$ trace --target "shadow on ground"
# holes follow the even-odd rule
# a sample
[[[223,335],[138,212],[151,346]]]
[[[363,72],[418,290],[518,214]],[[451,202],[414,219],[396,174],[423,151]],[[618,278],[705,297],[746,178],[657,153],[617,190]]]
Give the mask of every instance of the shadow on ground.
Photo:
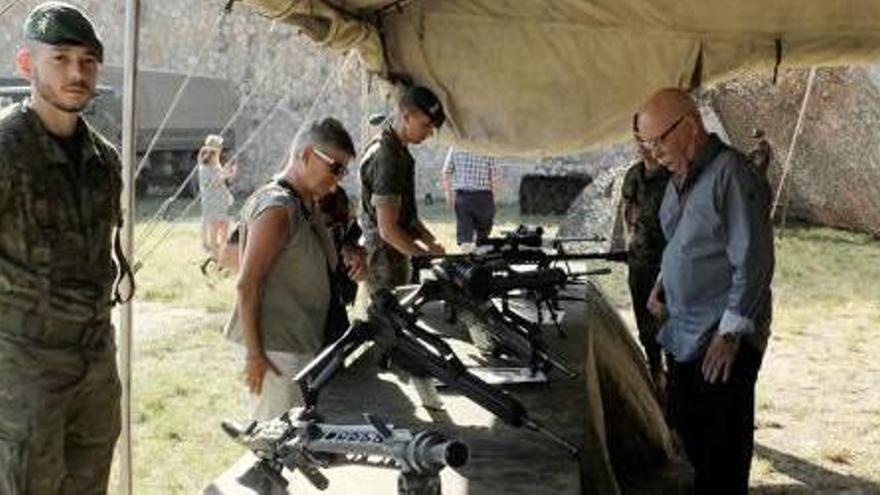
[[[880,484],[854,476],[838,473],[819,465],[795,456],[757,443],[755,449],[755,455],[765,459],[770,462],[775,471],[786,475],[800,483],[756,487],[752,489],[750,493],[765,495],[790,494],[794,495],[824,493],[845,493],[849,495],[874,494],[880,494]]]

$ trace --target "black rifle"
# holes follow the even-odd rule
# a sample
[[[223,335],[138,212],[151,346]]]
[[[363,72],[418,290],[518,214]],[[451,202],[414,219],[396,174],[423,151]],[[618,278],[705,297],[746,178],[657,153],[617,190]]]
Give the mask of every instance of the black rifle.
[[[527,363],[533,374],[539,371],[548,372],[553,367],[570,378],[575,378],[578,374],[560,358],[552,356],[547,350],[542,337],[540,311],[547,298],[558,298],[558,291],[566,285],[567,275],[563,270],[556,268],[530,270],[526,272],[509,272],[503,275],[495,275],[486,267],[463,261],[447,260],[433,268],[437,279],[424,281],[419,288],[402,300],[401,304],[418,312],[424,304],[433,301],[443,301],[471,327],[489,342],[489,351],[498,356],[510,356]],[[512,291],[522,292],[535,302],[539,312],[539,322],[532,322],[509,309],[508,298]],[[553,304],[546,301],[554,322],[558,325]],[[496,307],[491,298],[500,296],[503,300],[501,309]]]
[[[510,426],[527,428],[544,435],[565,448],[575,456],[579,448],[529,417],[521,403],[501,389],[491,386],[469,372],[446,342],[439,337],[427,331],[419,324],[417,315],[402,307],[397,299],[390,291],[380,290],[374,294],[367,322],[357,321],[333,344],[327,348],[305,367],[295,378],[301,389],[307,409],[316,408],[319,392],[342,366],[347,356],[367,342],[372,341],[377,345],[381,363],[389,367],[393,365],[416,377],[433,377],[495,415]]]
[[[272,491],[259,485],[265,480],[286,492],[287,481],[282,474],[284,469],[301,472],[312,485],[321,490],[327,489],[329,482],[319,469],[352,464],[399,469],[398,495],[440,495],[440,472],[445,466],[458,467],[467,464],[469,453],[467,446],[433,431],[414,432],[408,429],[396,429],[382,421],[369,415],[364,415],[367,425],[340,425],[323,423],[303,416],[300,410],[294,409],[273,420],[251,423],[245,426],[229,421],[222,422],[223,429],[230,437],[253,452],[258,459],[252,470],[262,475],[263,480],[256,480],[257,489],[263,492]]]
[[[514,230],[505,232],[499,237],[491,237],[477,241],[477,246],[490,246],[496,249],[511,249],[515,250],[521,247],[528,248],[546,248],[561,249],[566,243],[592,243],[606,241],[604,237],[597,236],[583,237],[557,237],[553,239],[544,239],[544,229],[540,226],[532,227],[520,225]]]
[[[600,237],[569,237],[550,239],[544,239],[543,227],[527,227],[521,224],[514,231],[506,232],[502,237],[491,237],[479,241],[476,248],[471,253],[461,254],[420,255],[412,257],[412,283],[420,282],[420,271],[431,268],[434,260],[466,260],[481,264],[491,264],[500,262],[510,264],[535,265],[546,267],[559,263],[564,263],[572,261],[603,260],[615,262],[627,262],[627,252],[587,253],[568,253],[565,248],[567,243],[599,242],[605,239]]]

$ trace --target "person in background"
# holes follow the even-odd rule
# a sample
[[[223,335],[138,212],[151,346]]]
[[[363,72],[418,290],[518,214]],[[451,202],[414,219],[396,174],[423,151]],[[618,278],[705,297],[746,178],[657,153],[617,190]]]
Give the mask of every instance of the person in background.
[[[367,283],[371,293],[379,289],[390,289],[407,283],[410,279],[410,257],[426,254],[441,254],[445,250],[418,217],[415,193],[415,161],[408,148],[409,145],[421,143],[443,124],[445,116],[442,104],[433,92],[421,85],[407,88],[399,101],[396,113],[384,127],[382,131],[368,146],[360,167],[361,183],[361,224],[367,256]]]
[[[362,232],[351,209],[347,194],[343,187],[338,185],[335,190],[321,199],[320,207],[326,219],[339,259],[343,260],[331,275],[332,300],[330,313],[325,333],[325,344],[333,343],[350,325],[347,308],[355,303],[358,290],[358,282],[364,279],[365,271],[365,250],[359,243]]]
[[[768,340],[772,311],[771,283],[774,270],[774,239],[769,217],[770,197],[766,182],[749,162],[746,156],[707,132],[695,102],[683,89],[671,88],[658,91],[648,100],[638,117],[638,139],[672,175],[660,211],[660,221],[667,244],[662,256],[660,276],[649,298],[649,307],[655,315],[669,314],[658,334],[658,341],[669,354],[668,416],[683,443],[695,473],[696,494],[747,494],[755,428],[755,385]]]
[[[411,261],[412,256],[445,253],[444,248],[419,218],[415,190],[415,161],[408,146],[422,143],[444,124],[445,116],[443,105],[431,90],[422,86],[410,86],[402,94],[395,113],[383,127],[382,131],[368,146],[360,165],[361,189],[361,212],[360,223],[363,231],[367,260],[367,289],[371,296],[378,290],[388,290],[408,283],[412,278]],[[418,376],[413,381],[425,407],[433,409],[442,407],[434,385],[430,380]]]
[[[0,492],[4,495],[49,494],[105,495],[115,446],[121,428],[120,405],[121,386],[118,374],[111,311],[113,304],[121,300],[116,272],[127,273],[125,259],[114,256],[114,234],[122,226],[122,167],[116,150],[80,116],[94,96],[104,56],[104,46],[91,21],[75,6],[61,2],[43,2],[33,9],[24,22],[22,46],[15,57],[19,74],[30,83],[30,97],[0,112]]]
[[[495,210],[494,192],[498,182],[498,168],[495,158],[450,148],[442,170],[442,183],[447,205],[453,205],[456,219],[456,239],[459,246],[467,244],[477,244],[489,237],[493,226]]]
[[[328,118],[312,123],[295,139],[283,170],[276,178],[253,193],[243,206],[240,225],[241,264],[236,285],[236,306],[227,328],[227,337],[240,345],[244,359],[245,380],[248,392],[250,418],[257,420],[271,419],[298,405],[302,400],[293,378],[323,346],[326,323],[331,306],[331,273],[335,271],[337,262],[336,250],[318,204],[319,199],[332,192],[348,170],[348,164],[356,153],[350,134],[336,119]]]
[[[229,231],[227,237],[220,247],[218,252],[217,263],[226,273],[233,275],[237,274],[240,266],[240,226],[236,222]]]
[[[766,177],[773,159],[773,153],[771,145],[762,129],[754,128],[752,134],[752,138],[756,141],[754,147],[749,154],[749,161],[756,169],[761,176]]]
[[[202,230],[204,246],[214,260],[218,260],[220,249],[227,239],[230,218],[229,209],[235,201],[227,184],[234,178],[237,171],[234,165],[224,167],[221,161],[221,154],[223,150],[223,140],[221,136],[212,134],[206,137],[205,143],[199,151],[197,161],[199,187],[202,211]]]
[[[665,379],[661,348],[656,339],[660,322],[647,308],[648,298],[659,274],[662,254],[666,244],[659,220],[659,212],[670,175],[669,171],[657,162],[646,145],[638,139],[637,114],[633,122],[639,160],[629,168],[623,180],[622,191],[625,225],[628,241],[628,281],[639,340],[644,349],[652,378],[660,400],[664,397]]]

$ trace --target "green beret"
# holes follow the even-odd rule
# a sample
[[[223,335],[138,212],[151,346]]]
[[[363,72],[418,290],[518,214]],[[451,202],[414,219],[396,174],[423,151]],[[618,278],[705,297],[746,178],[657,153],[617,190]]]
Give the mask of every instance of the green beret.
[[[443,124],[445,120],[445,113],[442,104],[434,92],[427,88],[422,86],[413,86],[406,89],[401,99],[401,104],[407,106],[413,106],[417,108],[427,115],[431,120],[432,124],[439,129]]]
[[[36,6],[30,13],[25,21],[23,30],[24,38],[52,45],[70,45],[83,46],[91,49],[99,62],[103,62],[103,45],[90,20],[76,7],[67,3],[56,1],[49,1]]]

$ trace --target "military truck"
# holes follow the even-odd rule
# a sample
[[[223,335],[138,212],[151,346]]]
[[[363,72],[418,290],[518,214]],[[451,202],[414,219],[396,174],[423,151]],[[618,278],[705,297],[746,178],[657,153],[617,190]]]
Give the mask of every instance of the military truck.
[[[195,164],[196,155],[207,134],[219,134],[235,111],[237,98],[232,83],[226,79],[196,75],[190,80],[169,120],[154,146],[136,183],[138,195],[168,196],[186,179]],[[185,78],[185,74],[155,70],[139,70],[136,147],[139,161],[144,156],[179,88]],[[105,66],[102,75],[96,98],[84,113],[85,118],[117,146],[121,143],[123,72],[121,67]],[[27,82],[18,78],[0,78],[0,106],[19,101],[29,94]],[[233,126],[224,133],[224,146],[228,149],[234,148],[236,131]],[[186,193],[192,194],[197,191],[197,181],[191,181]]]

